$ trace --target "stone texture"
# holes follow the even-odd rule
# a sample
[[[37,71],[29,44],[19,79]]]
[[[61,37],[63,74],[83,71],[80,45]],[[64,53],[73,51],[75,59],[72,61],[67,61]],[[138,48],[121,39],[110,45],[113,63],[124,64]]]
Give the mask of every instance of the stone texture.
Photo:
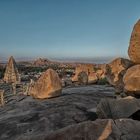
[[[80,64],[76,67],[75,74],[75,75],[72,79],[73,83],[74,82],[78,81],[78,77],[79,73],[84,72],[88,75],[94,72],[94,65],[90,64]]]
[[[122,92],[123,88],[124,84],[123,86],[123,77],[126,72],[127,69],[133,65],[133,64],[130,60],[122,58],[118,58],[114,60],[106,66],[106,77],[109,83],[115,87],[117,92]]]
[[[91,73],[90,75],[89,73],[88,80],[88,84],[93,84],[97,83],[98,79],[98,78],[96,73]]]
[[[20,76],[17,68],[16,63],[12,55],[9,59],[8,64],[7,62],[6,70],[4,76],[4,81],[7,83],[20,83]]]
[[[120,138],[121,133],[117,128],[114,123],[113,120],[98,120],[93,122],[91,121],[86,122],[75,125],[70,126],[66,128],[62,129],[50,134],[44,138],[47,140],[111,140],[116,139],[116,140]]]
[[[105,70],[101,69],[100,69],[96,71],[96,76],[97,74],[98,79],[104,79],[105,77]]]
[[[128,118],[134,115],[135,113],[135,115],[139,115],[140,107],[140,100],[132,97],[131,96],[127,96],[129,97],[119,99],[115,100],[117,99],[102,99],[100,103],[98,104],[97,108],[97,112],[98,118],[103,119],[115,119],[124,118]],[[139,114],[136,114],[137,113]]]
[[[47,71],[43,73],[39,79],[38,78],[37,82],[34,83],[29,92],[29,94],[33,96],[35,98],[42,99],[54,97],[61,95],[62,88],[62,84],[60,79],[58,75],[54,70],[50,69],[47,70]]]
[[[97,120],[93,122],[90,122],[92,121],[82,123],[75,125],[70,126],[66,128],[62,129],[50,134],[44,138],[46,139],[44,140],[136,140],[140,139],[140,132],[139,134],[140,128],[140,122],[129,119],[119,119],[114,121],[112,120]]]
[[[136,24],[135,24],[132,32],[129,46],[128,53],[129,56],[131,60],[135,63],[140,64],[140,20],[138,20]]]
[[[126,73],[123,78],[124,85],[124,89],[125,93],[132,95],[139,95],[140,97],[140,65],[136,65],[128,69]]]
[[[7,97],[8,101],[4,107],[0,109],[0,140],[23,140],[21,139],[30,140],[41,140],[46,137],[43,136],[50,134],[48,133],[50,133],[65,127],[86,121],[91,120],[95,120],[94,113],[92,114],[89,110],[93,108],[96,108],[97,105],[101,99],[107,97],[114,98],[114,88],[109,86],[92,85],[88,86],[81,86],[70,88],[64,88],[62,91],[62,95],[56,98],[52,98],[45,100],[38,100],[34,99],[30,96],[19,95],[15,96]]]
[[[78,80],[79,84],[84,84],[84,85],[88,84],[88,76],[86,72],[83,71],[79,73],[78,76]]]

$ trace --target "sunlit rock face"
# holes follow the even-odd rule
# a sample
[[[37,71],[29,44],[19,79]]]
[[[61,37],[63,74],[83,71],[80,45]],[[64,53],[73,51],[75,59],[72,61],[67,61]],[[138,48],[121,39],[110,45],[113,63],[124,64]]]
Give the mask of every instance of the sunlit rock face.
[[[128,69],[126,73],[123,78],[124,85],[124,89],[127,94],[134,95],[132,94],[137,95],[139,95],[140,97],[140,65],[136,65]]]
[[[90,75],[89,73],[88,80],[88,84],[94,84],[98,81],[98,77],[96,73],[91,73]]]
[[[91,82],[97,80],[97,78],[94,74],[93,76],[94,69],[94,65],[90,64],[80,64],[80,65],[76,67],[75,74],[75,75],[72,79],[73,83],[74,82],[78,81],[78,76],[81,72],[85,72],[87,74],[88,78],[90,81]]]
[[[121,92],[121,91],[123,88],[123,77],[126,71],[129,67],[133,66],[133,64],[130,60],[122,58],[118,58],[114,60],[106,66],[106,77],[109,83],[115,87],[117,91],[117,92]]]
[[[17,68],[16,63],[12,55],[9,59],[8,64],[7,62],[6,70],[4,76],[4,81],[7,83],[20,83],[20,76]]]
[[[135,24],[132,32],[129,46],[128,53],[129,56],[131,60],[135,63],[140,64],[140,20],[138,20],[136,24]]]
[[[29,94],[33,96],[35,98],[42,99],[54,97],[61,95],[62,86],[61,84],[61,80],[60,80],[58,75],[54,70],[50,69],[48,69],[45,73],[44,72],[40,78],[39,78],[37,82],[34,83],[34,84],[29,91]]]

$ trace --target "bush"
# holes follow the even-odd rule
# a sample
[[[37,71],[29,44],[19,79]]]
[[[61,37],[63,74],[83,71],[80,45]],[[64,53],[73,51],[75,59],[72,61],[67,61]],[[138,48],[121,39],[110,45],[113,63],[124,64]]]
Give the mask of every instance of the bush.
[[[98,84],[100,85],[104,85],[109,84],[107,78],[105,77],[106,78],[99,79]]]

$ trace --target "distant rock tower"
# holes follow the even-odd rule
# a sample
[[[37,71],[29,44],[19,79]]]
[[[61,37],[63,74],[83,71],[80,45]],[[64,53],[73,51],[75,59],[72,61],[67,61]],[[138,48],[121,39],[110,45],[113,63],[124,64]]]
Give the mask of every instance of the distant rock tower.
[[[20,83],[20,76],[17,68],[16,63],[12,55],[9,59],[8,64],[7,62],[6,70],[4,76],[4,81],[7,83]]]

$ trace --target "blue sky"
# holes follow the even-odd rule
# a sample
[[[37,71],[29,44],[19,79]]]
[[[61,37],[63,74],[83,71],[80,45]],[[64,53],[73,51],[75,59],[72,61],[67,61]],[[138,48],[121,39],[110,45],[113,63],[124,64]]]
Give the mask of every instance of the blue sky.
[[[127,57],[127,50],[131,33],[133,26],[140,17],[140,0],[0,0],[0,57],[7,57],[11,55],[15,56],[16,58],[25,57],[31,58],[42,57],[50,58],[67,59],[76,59],[83,58],[87,59],[115,57]]]

